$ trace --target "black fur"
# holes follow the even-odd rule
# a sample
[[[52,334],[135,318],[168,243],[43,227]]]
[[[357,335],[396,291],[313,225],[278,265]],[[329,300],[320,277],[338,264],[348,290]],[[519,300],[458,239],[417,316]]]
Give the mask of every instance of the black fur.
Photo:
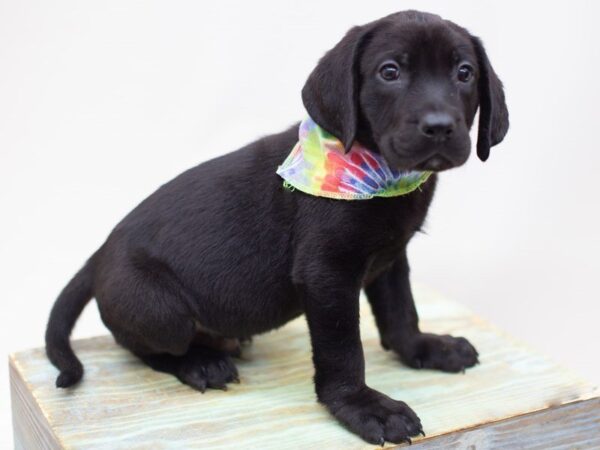
[[[400,197],[362,201],[329,200],[285,189],[275,172],[297,141],[297,124],[286,131],[259,140],[243,148],[190,169],[156,191],[129,214],[59,296],[51,314],[46,335],[48,357],[60,370],[57,387],[73,386],[82,376],[82,367],[69,346],[69,334],[87,300],[95,296],[103,320],[118,342],[157,370],[171,373],[196,389],[221,388],[239,377],[231,357],[239,353],[239,341],[278,327],[304,313],[311,331],[317,397],[339,421],[371,443],[407,441],[423,429],[418,418],[407,405],[366,387],[359,329],[359,292],[364,287],[379,327],[383,348],[394,350],[407,365],[458,372],[477,363],[477,352],[465,339],[421,333],[409,282],[406,245],[423,224],[436,184],[435,174],[416,192]],[[301,93],[309,115],[349,147],[355,139],[382,155],[398,169],[429,169],[438,171],[463,164],[469,155],[470,143],[468,132],[480,104],[478,155],[486,160],[490,146],[501,141],[509,125],[502,87],[478,39],[461,28],[434,15],[411,11],[398,13],[352,30],[319,62]],[[388,60],[399,66],[399,79],[390,82],[381,77],[380,68]],[[474,68],[474,76],[464,81],[457,80],[457,69],[466,62]],[[440,117],[444,118],[443,135],[435,128]]]

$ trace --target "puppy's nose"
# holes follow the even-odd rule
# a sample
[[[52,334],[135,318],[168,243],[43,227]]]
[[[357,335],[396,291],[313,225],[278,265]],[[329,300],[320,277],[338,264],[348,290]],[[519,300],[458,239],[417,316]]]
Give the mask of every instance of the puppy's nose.
[[[419,124],[419,129],[423,135],[438,142],[444,141],[450,137],[455,129],[456,123],[454,119],[450,114],[441,112],[432,112],[424,115]]]

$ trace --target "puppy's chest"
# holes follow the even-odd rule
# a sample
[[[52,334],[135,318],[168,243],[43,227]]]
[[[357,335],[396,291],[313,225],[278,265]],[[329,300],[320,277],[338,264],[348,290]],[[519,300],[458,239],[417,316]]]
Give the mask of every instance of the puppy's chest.
[[[405,250],[407,244],[415,232],[414,224],[405,221],[399,224],[389,223],[382,227],[373,245],[370,249],[367,264],[366,278],[371,278],[375,277],[380,273],[388,268]]]
[[[373,227],[372,246],[369,250],[369,255],[365,277],[365,284],[389,268],[400,255],[405,252],[406,246],[415,233],[420,230],[424,222],[431,197],[429,197],[426,203],[415,204],[410,201],[399,202],[395,205],[390,203],[385,209],[379,211],[377,225]]]
[[[392,248],[402,248],[408,242],[415,232],[419,231],[424,222],[427,210],[427,208],[422,208],[416,207],[410,200],[389,205],[374,213],[372,217],[377,218],[374,227],[376,247],[374,251],[388,252]]]

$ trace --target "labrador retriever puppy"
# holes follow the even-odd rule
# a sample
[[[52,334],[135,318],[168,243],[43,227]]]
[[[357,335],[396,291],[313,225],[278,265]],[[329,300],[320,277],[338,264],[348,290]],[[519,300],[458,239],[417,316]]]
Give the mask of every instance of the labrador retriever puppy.
[[[119,223],[102,246],[66,286],[53,306],[45,336],[48,358],[61,371],[55,384],[63,389],[80,381],[84,372],[68,341],[71,331],[85,304],[95,296],[103,321],[118,342],[156,370],[169,373],[195,389],[222,388],[239,379],[232,357],[239,353],[239,342],[276,328],[305,313],[312,343],[316,397],[341,423],[370,443],[406,442],[423,431],[419,418],[407,405],[366,386],[364,356],[359,331],[359,292],[364,288],[376,320],[383,348],[394,351],[402,362],[410,367],[459,372],[477,363],[477,351],[465,338],[421,332],[409,281],[406,245],[423,224],[436,186],[436,173],[464,164],[470,152],[469,130],[479,107],[477,154],[482,161],[488,158],[490,147],[500,143],[508,130],[508,115],[502,86],[479,39],[457,25],[432,14],[406,10],[354,28],[318,62],[301,92],[307,115],[349,149],[356,141],[400,171],[418,170],[434,172],[420,188],[402,196],[355,201],[329,199],[285,188],[276,171],[297,142],[298,126],[261,139],[238,150],[196,166],[159,188]]]

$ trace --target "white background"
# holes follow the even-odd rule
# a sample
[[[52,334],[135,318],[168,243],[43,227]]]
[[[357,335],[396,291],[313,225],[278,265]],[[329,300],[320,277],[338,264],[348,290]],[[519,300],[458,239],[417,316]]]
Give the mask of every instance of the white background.
[[[41,345],[48,312],[57,293],[124,215],[162,183],[195,164],[234,149],[262,135],[278,131],[304,117],[299,91],[317,60],[350,27],[408,7],[439,13],[483,37],[491,60],[505,84],[512,125],[506,141],[494,150],[484,165],[473,156],[465,167],[442,175],[425,234],[417,236],[410,249],[414,279],[447,294],[594,381],[600,383],[598,263],[600,249],[597,175],[600,167],[600,92],[598,3],[593,1],[547,2],[429,1],[325,2],[237,1],[202,2],[170,1],[0,1],[0,356],[5,362],[8,352]],[[106,333],[91,302],[73,333],[77,337]],[[11,444],[7,371],[1,370],[1,439]]]

